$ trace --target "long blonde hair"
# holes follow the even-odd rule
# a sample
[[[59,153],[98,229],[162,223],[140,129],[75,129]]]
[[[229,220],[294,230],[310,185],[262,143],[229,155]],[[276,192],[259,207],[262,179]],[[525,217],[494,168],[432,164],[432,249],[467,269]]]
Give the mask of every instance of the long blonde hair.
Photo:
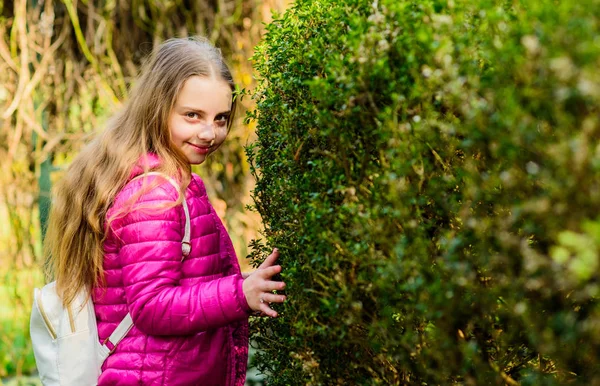
[[[218,76],[228,83],[235,95],[235,86],[230,72],[222,57],[221,52],[203,38],[178,38],[168,40],[161,44],[144,66],[125,106],[110,119],[104,131],[80,152],[68,168],[65,175],[55,188],[44,246],[46,258],[46,273],[57,281],[57,290],[66,306],[70,305],[79,291],[83,288],[89,295],[94,287],[104,285],[103,259],[103,243],[106,237],[107,220],[106,215],[116,195],[127,182],[134,166],[149,153],[155,153],[161,161],[158,170],[181,181],[181,192],[185,191],[191,177],[190,165],[186,157],[171,141],[168,118],[183,84],[189,77],[196,75],[206,77]],[[236,99],[234,95],[232,103],[232,114],[235,110]],[[234,117],[230,117],[228,125],[232,123]],[[148,165],[140,165],[147,171]]]

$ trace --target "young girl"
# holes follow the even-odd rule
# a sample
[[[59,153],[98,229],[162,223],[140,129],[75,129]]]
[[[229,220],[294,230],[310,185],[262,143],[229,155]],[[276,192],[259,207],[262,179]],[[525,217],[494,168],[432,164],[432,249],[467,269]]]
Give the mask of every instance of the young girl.
[[[248,348],[248,315],[255,311],[274,318],[278,315],[268,304],[284,302],[285,296],[272,293],[286,285],[271,278],[282,270],[275,263],[279,253],[275,250],[256,271],[246,277],[242,276],[229,236],[208,200],[202,180],[191,172],[190,164],[200,164],[223,143],[231,126],[236,103],[232,76],[218,49],[201,39],[173,39],[162,44],[144,68],[126,105],[108,124],[107,129],[74,160],[57,189],[45,242],[59,292],[68,306],[81,288],[92,293],[101,343],[105,341],[129,312],[134,326],[104,363],[98,385],[244,385]],[[186,256],[181,252],[186,218],[182,203],[187,202],[191,224],[191,252]]]

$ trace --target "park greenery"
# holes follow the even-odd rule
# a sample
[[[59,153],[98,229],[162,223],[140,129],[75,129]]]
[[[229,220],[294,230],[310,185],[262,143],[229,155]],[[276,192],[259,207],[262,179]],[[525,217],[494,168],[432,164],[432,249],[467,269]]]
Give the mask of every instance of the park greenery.
[[[258,141],[247,149],[257,183],[254,193],[256,207],[263,219],[266,242],[255,242],[257,264],[266,245],[279,247],[289,301],[280,310],[280,320],[254,320],[255,337],[262,351],[255,360],[272,385],[412,384],[517,385],[600,385],[600,31],[600,1],[501,0],[299,0],[271,23],[253,58],[260,83],[252,96],[258,105],[248,118],[257,122]]]

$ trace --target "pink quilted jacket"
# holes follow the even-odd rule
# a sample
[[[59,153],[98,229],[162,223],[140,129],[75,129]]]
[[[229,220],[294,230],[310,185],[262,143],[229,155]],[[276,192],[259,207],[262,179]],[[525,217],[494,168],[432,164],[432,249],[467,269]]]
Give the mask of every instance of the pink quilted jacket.
[[[191,221],[191,254],[182,261],[181,243],[185,221],[182,205],[161,211],[133,210],[125,216],[113,221],[104,245],[105,258],[106,288],[94,288],[93,295],[100,340],[106,339],[129,311],[134,322],[134,327],[104,363],[98,385],[226,385],[239,386],[244,385],[248,351],[248,331],[247,318],[250,311],[242,289],[243,278],[229,236],[208,200],[203,182],[195,174],[186,192]],[[141,196],[138,202],[145,207],[171,203],[177,199],[177,192],[169,182],[165,181],[160,186]],[[124,205],[131,196],[141,188],[143,179],[137,179],[127,184],[117,196],[107,218]],[[148,176],[149,180],[162,177]],[[150,158],[155,165],[158,161],[154,158]],[[140,174],[142,170],[138,169],[133,174]]]

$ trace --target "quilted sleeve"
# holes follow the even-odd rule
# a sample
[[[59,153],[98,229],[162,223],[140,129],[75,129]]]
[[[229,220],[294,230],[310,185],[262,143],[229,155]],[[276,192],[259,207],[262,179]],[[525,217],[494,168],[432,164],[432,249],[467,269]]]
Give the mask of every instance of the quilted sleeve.
[[[243,278],[238,274],[224,277],[190,286],[181,287],[178,284],[182,274],[181,249],[183,212],[181,206],[164,209],[156,209],[172,204],[177,193],[173,187],[163,185],[143,195],[132,210],[127,215],[120,219],[116,233],[122,242],[119,254],[119,259],[122,266],[122,278],[129,311],[136,327],[148,335],[178,335],[191,334],[218,327],[247,318],[249,310],[242,289]]]

